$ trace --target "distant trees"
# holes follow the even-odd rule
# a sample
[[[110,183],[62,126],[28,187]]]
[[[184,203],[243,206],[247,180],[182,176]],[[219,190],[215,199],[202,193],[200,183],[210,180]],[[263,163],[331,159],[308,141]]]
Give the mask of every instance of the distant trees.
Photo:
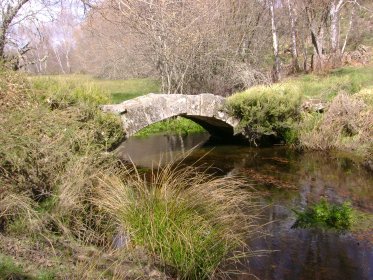
[[[154,1],[127,0],[122,1],[113,0],[106,2],[90,15],[86,26],[91,26],[98,43],[109,47],[112,51],[109,57],[114,57],[116,52],[123,60],[130,61],[135,57],[139,64],[131,63],[129,65],[141,70],[137,73],[141,75],[144,71],[154,73],[161,78],[163,91],[170,93],[195,93],[205,91],[224,94],[250,86],[259,82],[267,82],[267,77],[264,70],[265,61],[261,59],[270,49],[270,36],[270,29],[265,28],[269,24],[268,15],[260,2],[245,3],[241,1],[219,0],[191,1],[178,1],[174,0]],[[77,45],[82,46],[87,38],[85,34]],[[112,41],[118,42],[118,49],[113,46]],[[103,19],[110,23],[100,26]],[[101,32],[112,28],[115,32]],[[114,62],[109,59],[108,64]],[[127,50],[126,54],[123,49]]]
[[[41,14],[45,17],[47,17],[48,8],[49,8],[59,2],[56,0],[2,0],[0,3],[0,61],[10,61],[14,69],[18,69],[22,66],[21,62],[26,53],[30,51],[31,49],[30,41],[16,40],[23,37],[14,34],[20,31],[16,29],[21,27],[21,33],[25,31],[25,26],[26,22],[31,23],[37,23]]]
[[[257,84],[280,80],[282,76],[302,71],[324,72],[342,64],[344,53],[353,42],[359,42],[372,28],[367,16],[362,17],[365,5],[369,4],[369,0],[255,0],[251,1],[231,0],[107,0],[100,1],[88,0],[61,0],[61,8],[53,10],[53,22],[39,22],[38,9],[34,10],[29,7],[50,7],[54,0],[4,0],[0,5],[2,10],[0,36],[0,58],[4,60],[15,55],[19,58],[17,68],[23,67],[29,71],[36,73],[63,73],[80,72],[106,78],[123,78],[156,76],[162,81],[162,91],[169,93],[189,93],[212,92],[218,94],[228,94]],[[66,2],[77,1],[88,6],[83,21],[65,7]],[[358,24],[365,27],[351,34],[352,26]]]

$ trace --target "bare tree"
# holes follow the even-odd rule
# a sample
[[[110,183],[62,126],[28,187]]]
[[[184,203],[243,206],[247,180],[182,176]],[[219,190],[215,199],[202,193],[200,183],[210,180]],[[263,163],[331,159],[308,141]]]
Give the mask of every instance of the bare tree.
[[[281,63],[279,55],[279,44],[277,30],[276,26],[275,9],[275,4],[274,0],[269,0],[269,7],[271,18],[271,26],[273,45],[273,50],[275,62],[274,61],[273,74],[273,81],[276,82],[280,80],[281,78],[280,74],[281,72]]]
[[[300,69],[298,61],[298,50],[297,41],[296,20],[296,16],[292,1],[291,0],[287,0],[287,5],[289,16],[290,29],[291,43],[292,64],[292,71],[295,73],[300,71]]]
[[[25,47],[28,43],[24,43],[20,46],[17,46],[16,42],[11,38],[12,32],[14,28],[31,19],[35,22],[38,21],[37,15],[43,14],[46,18],[46,13],[52,5],[54,5],[59,2],[56,0],[4,0],[0,2],[0,60],[6,60],[6,49],[7,45],[12,44],[11,48],[12,47],[18,49],[19,54],[23,55],[27,52]]]

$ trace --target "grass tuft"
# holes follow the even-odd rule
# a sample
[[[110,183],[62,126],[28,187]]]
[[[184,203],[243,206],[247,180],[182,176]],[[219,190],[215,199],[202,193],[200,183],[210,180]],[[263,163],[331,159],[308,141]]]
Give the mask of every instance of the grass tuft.
[[[373,111],[364,101],[364,96],[371,98],[363,92],[353,96],[342,93],[335,98],[330,105],[326,113],[322,114],[315,113],[309,114],[305,113],[301,125],[300,137],[300,142],[302,147],[310,149],[327,150],[336,149],[348,151],[354,151],[358,154],[368,156],[373,145]]]
[[[180,170],[170,165],[154,172],[148,181],[138,175],[134,176],[126,176],[124,180],[120,180],[116,177],[108,176],[102,176],[102,184],[96,189],[97,195],[96,204],[117,221],[119,227],[125,230],[134,245],[144,246],[153,255],[158,256],[161,264],[170,268],[180,279],[208,279],[218,272],[219,267],[229,256],[233,258],[232,252],[243,247],[248,237],[256,231],[256,219],[257,207],[251,194],[241,189],[242,182],[236,178],[228,177],[215,179],[191,166],[184,167]]]

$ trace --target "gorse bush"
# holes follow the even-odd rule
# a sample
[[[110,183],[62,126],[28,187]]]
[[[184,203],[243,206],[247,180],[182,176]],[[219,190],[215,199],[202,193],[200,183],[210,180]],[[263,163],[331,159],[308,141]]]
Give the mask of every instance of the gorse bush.
[[[266,87],[262,86],[253,88],[241,93],[237,93],[228,99],[228,108],[232,114],[241,120],[240,126],[244,128],[249,140],[255,144],[265,136],[270,136],[275,139],[284,139],[288,142],[295,141],[297,137],[296,134],[296,125],[300,117],[300,111],[301,97],[299,93],[295,92],[290,88],[284,87],[280,85],[275,85],[272,87]]]
[[[321,201],[308,208],[302,212],[294,210],[297,218],[293,228],[318,228],[327,229],[346,230],[350,229],[354,221],[354,217],[353,210],[350,203],[346,202],[340,205],[335,204],[331,204],[324,200]]]
[[[106,176],[102,178],[103,182],[97,190],[97,205],[105,210],[130,237],[134,244],[145,246],[150,253],[159,257],[162,264],[171,268],[182,279],[208,279],[217,272],[219,267],[232,251],[243,246],[246,239],[257,230],[255,214],[246,213],[256,213],[257,207],[253,200],[253,195],[239,188],[243,183],[238,179],[226,177],[217,179],[199,171],[193,167],[184,167],[180,169],[175,169],[169,165],[154,172],[149,181],[137,176],[125,176],[125,180],[120,181],[117,177]]]

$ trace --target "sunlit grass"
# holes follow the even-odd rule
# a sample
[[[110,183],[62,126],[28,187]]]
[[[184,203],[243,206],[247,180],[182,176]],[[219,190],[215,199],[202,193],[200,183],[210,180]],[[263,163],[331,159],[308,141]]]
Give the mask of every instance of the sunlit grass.
[[[172,118],[159,122],[153,124],[143,129],[136,133],[136,136],[144,137],[146,136],[163,133],[170,134],[182,134],[186,135],[187,134],[204,132],[205,130],[199,125],[191,120],[180,117]]]
[[[292,86],[296,88],[296,90],[307,97],[311,97],[329,100],[336,96],[339,92],[344,92],[348,94],[354,94],[366,87],[373,85],[373,65],[362,67],[345,67],[336,69],[324,76],[321,76],[310,74],[290,79],[284,82],[284,86]]]
[[[74,74],[75,75],[56,75],[34,76],[30,76],[29,78],[37,87],[46,88],[42,85],[47,85],[52,83],[56,83],[64,86],[71,85],[71,87],[78,87],[93,88],[104,97],[107,98],[109,103],[117,103],[143,95],[150,93],[156,93],[160,91],[160,86],[158,81],[150,78],[121,80],[111,80],[97,79],[91,76]]]

